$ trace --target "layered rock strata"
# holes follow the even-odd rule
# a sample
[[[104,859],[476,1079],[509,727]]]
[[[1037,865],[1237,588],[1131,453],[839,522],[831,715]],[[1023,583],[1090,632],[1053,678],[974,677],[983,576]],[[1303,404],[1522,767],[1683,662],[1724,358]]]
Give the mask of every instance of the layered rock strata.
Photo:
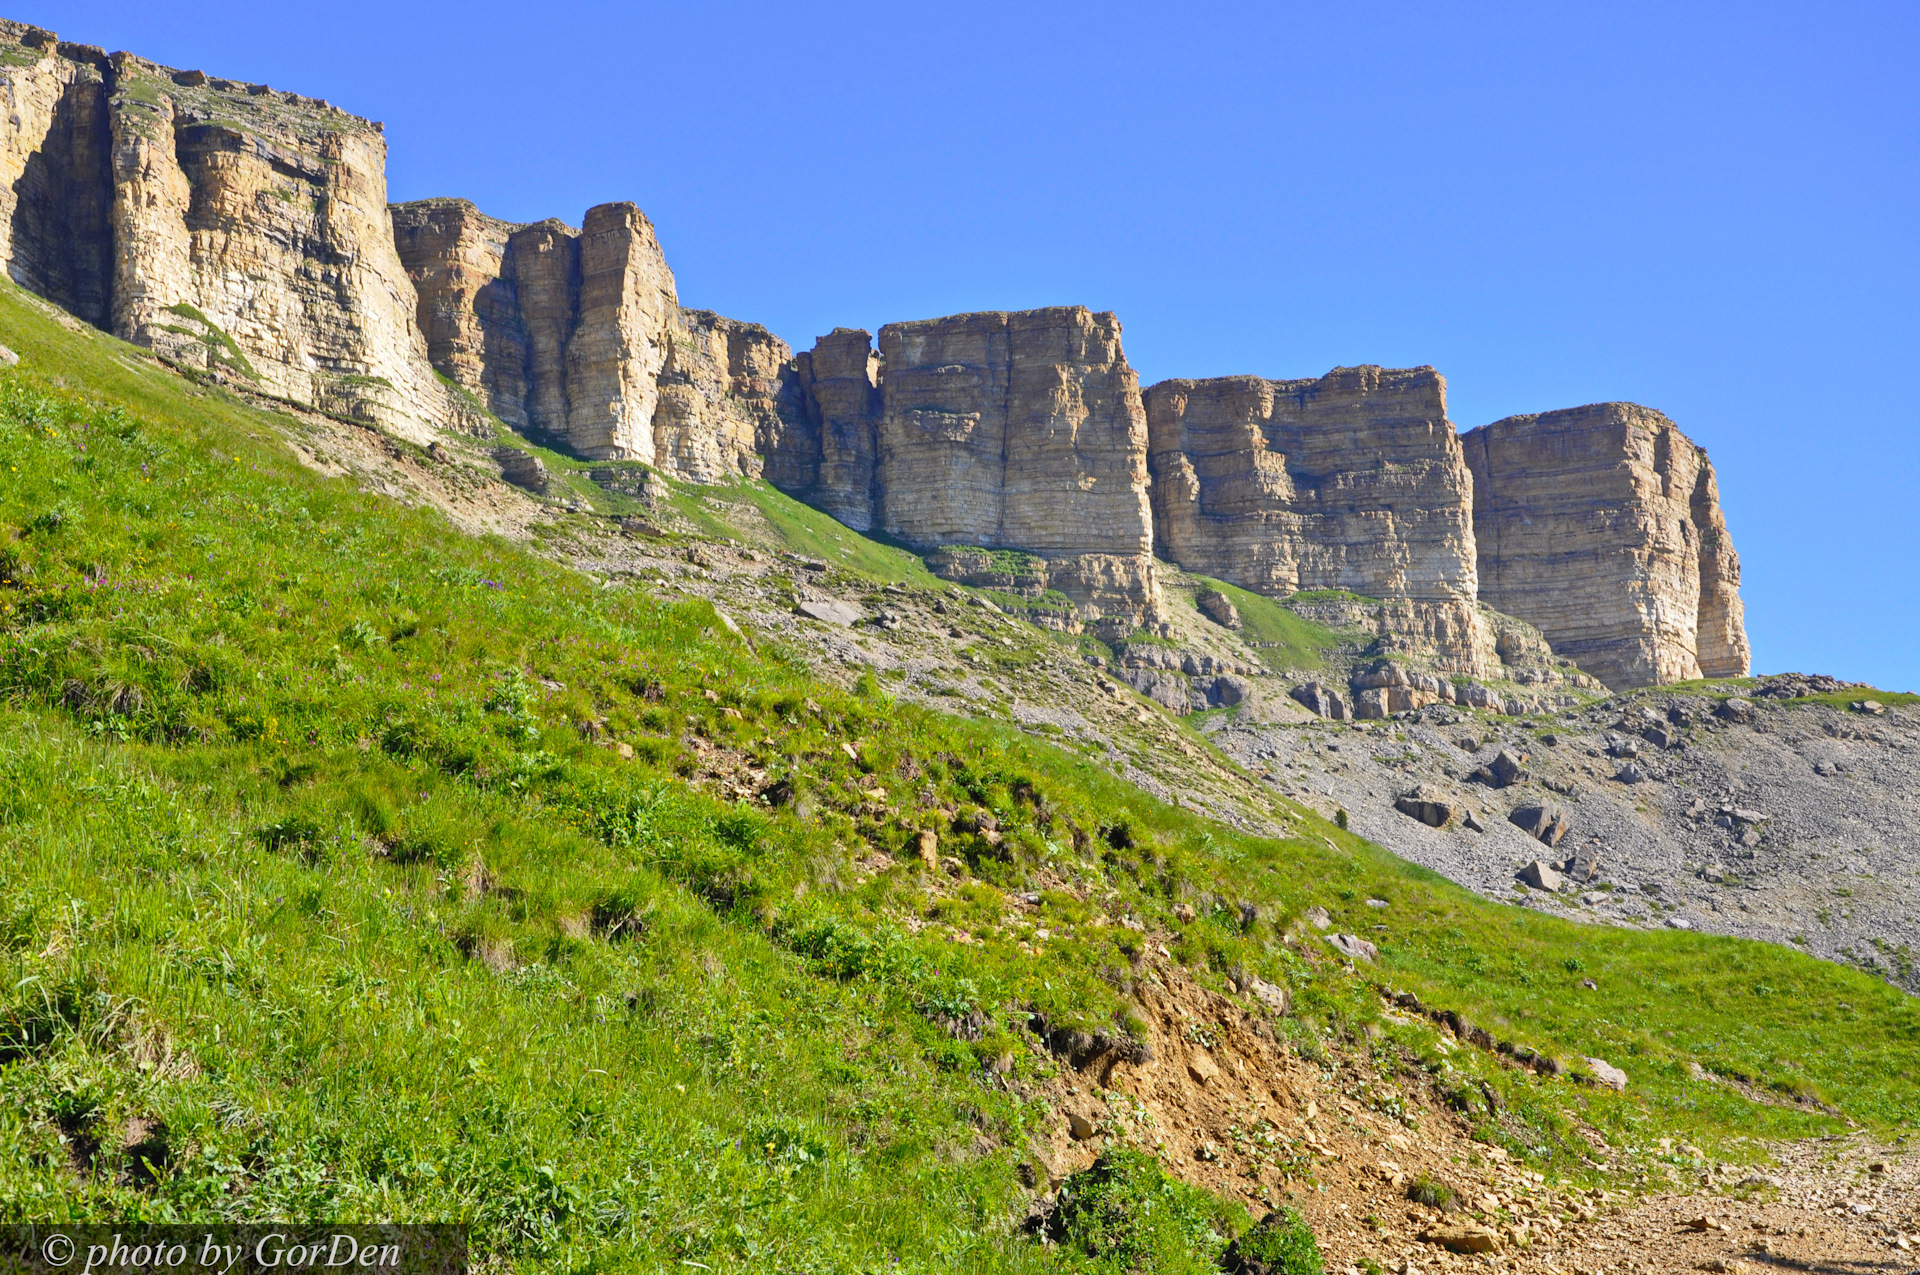
[[[812,496],[838,518],[925,549],[952,546],[1021,550],[1038,558],[1045,588],[1057,590],[1082,608],[1086,618],[1121,631],[1159,613],[1160,601],[1152,566],[1152,515],[1147,493],[1146,422],[1137,377],[1124,358],[1117,319],[1079,306],[1021,312],[990,312],[884,326],[877,361],[863,331],[840,330],[822,339],[802,364],[820,456]]]
[[[1486,677],[1499,668],[1493,641],[1474,605],[1477,581],[1471,481],[1456,433],[1447,419],[1444,380],[1433,368],[1399,369],[1339,368],[1316,380],[1275,381],[1253,376],[1163,381],[1145,391],[1158,552],[1184,568],[1274,596],[1331,589],[1381,599],[1388,609],[1386,635],[1456,671]]]
[[[387,230],[383,140],[378,126],[307,98],[68,43],[18,23],[0,23],[0,92],[12,107],[0,121],[0,254],[14,280],[120,336],[179,362],[231,373],[278,397],[384,426],[420,441],[468,419],[433,375],[414,317],[414,297]]]
[[[395,205],[392,216],[397,249],[418,294],[418,316],[434,366],[512,428],[591,460],[641,460],[681,479],[705,482],[761,473],[764,455],[796,457],[805,449],[788,445],[787,433],[804,429],[804,410],[788,347],[761,327],[678,306],[675,284],[650,223],[630,202],[590,208],[578,231],[555,219],[520,226],[488,217],[465,200],[435,199]]]
[[[1747,673],[1749,656],[1738,592],[1739,566],[1719,506],[1713,471],[1705,453],[1661,413],[1631,403],[1608,403],[1501,420],[1464,435],[1466,458],[1474,476],[1476,537],[1481,549],[1481,596],[1489,605],[1536,625],[1558,653],[1617,689]]]

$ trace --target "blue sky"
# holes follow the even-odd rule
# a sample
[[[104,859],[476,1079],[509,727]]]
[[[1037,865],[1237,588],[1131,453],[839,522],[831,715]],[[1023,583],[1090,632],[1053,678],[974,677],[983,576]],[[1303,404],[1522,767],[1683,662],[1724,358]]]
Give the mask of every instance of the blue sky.
[[[310,94],[387,123],[392,198],[459,194],[506,219],[577,218],[597,201],[634,199],[656,222],[685,302],[765,324],[800,347],[828,329],[972,310],[1073,303],[1117,311],[1142,380],[1237,373],[1307,377],[1341,364],[1437,365],[1449,379],[1453,417],[1462,430],[1508,414],[1621,398],[1661,408],[1711,452],[1739,553],[1757,671],[1820,670],[1894,689],[1920,689],[1920,74],[1920,9],[1910,4],[1233,5],[737,5],[265,4],[23,0],[5,12],[77,40]]]

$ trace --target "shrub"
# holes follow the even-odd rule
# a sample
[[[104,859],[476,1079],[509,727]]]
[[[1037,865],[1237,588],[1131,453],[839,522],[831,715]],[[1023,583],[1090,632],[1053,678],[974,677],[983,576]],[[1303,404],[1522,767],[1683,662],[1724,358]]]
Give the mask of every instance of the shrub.
[[[1057,1243],[1084,1252],[1104,1271],[1165,1275],[1215,1270],[1231,1228],[1227,1205],[1199,1188],[1183,1184],[1168,1176],[1153,1156],[1127,1149],[1108,1149],[1089,1168],[1068,1178],[1046,1223],[1046,1234]]]
[[[1235,1275],[1322,1275],[1323,1263],[1315,1236],[1304,1220],[1290,1207],[1268,1213],[1262,1221],[1239,1236],[1224,1255],[1222,1265]]]

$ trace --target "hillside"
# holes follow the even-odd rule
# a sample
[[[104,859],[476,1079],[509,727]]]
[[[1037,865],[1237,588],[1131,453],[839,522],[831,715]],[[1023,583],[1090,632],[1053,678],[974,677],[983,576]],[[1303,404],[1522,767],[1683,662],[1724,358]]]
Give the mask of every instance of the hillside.
[[[463,1219],[488,1266],[833,1270],[1202,1269],[1269,1204],[1297,1207],[1336,1266],[1437,1251],[1413,1236],[1449,1219],[1401,1198],[1415,1174],[1451,1178],[1514,1269],[1563,1269],[1640,1229],[1676,1261],[1737,1247],[1717,1234],[1678,1239],[1636,1209],[1701,1209],[1701,1196],[1771,1172],[1775,1185],[1704,1202],[1766,1218],[1778,1251],[1873,1256],[1911,1216],[1911,1157],[1882,1149],[1920,1125],[1920,1014],[1882,980],[1781,947],[1695,932],[1602,928],[1492,902],[1386,853],[1251,776],[1113,674],[1125,655],[1001,613],[990,592],[932,580],[919,557],[840,527],[772,490],[671,487],[625,512],[601,486],[539,502],[498,483],[483,442],[417,445],[183,374],[9,286],[0,295],[0,338],[22,361],[0,377],[0,661],[5,1014],[0,1051],[0,1202],[31,1220],[304,1216]],[[1849,1133],[1892,1171],[1851,1181],[1766,1163],[1774,1140]],[[1063,726],[1021,713],[1013,670],[1102,706]],[[691,589],[741,567],[790,604],[719,610]],[[891,637],[936,615],[949,632],[933,679],[888,654]],[[1374,639],[1266,617],[1310,659],[1348,659]],[[791,615],[827,595],[857,595],[881,622],[855,628]],[[1879,1213],[1827,1213],[1839,1188]]]

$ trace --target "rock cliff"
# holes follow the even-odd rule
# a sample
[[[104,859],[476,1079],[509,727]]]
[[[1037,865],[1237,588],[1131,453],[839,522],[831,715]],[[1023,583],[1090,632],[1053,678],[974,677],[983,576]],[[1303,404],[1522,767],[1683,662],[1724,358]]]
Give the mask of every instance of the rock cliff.
[[[14,280],[116,334],[181,362],[240,377],[275,396],[382,425],[425,442],[438,429],[468,421],[434,376],[414,316],[414,296],[386,229],[385,144],[378,127],[319,101],[65,42],[19,23],[0,22],[0,91],[12,107],[0,122],[0,254]]]
[[[1252,376],[1160,382],[1145,392],[1159,553],[1185,568],[1274,596],[1333,589],[1381,599],[1380,632],[1453,671],[1487,677],[1500,664],[1492,635],[1475,604],[1477,581],[1471,481],[1457,435],[1447,419],[1444,379],[1431,367],[1397,370],[1367,366],[1337,369],[1316,380],[1274,381]]]
[[[392,207],[396,249],[418,293],[417,315],[434,365],[513,429],[591,460],[641,460],[679,478],[707,483],[762,472],[762,456],[781,450],[787,431],[802,425],[804,410],[787,345],[761,327],[678,306],[675,283],[650,223],[632,203],[614,203],[589,209],[578,231],[555,219],[521,226],[489,217],[463,199],[429,199]]]
[[[1616,690],[1707,677],[1744,676],[1750,663],[1738,590],[1739,566],[1719,506],[1713,471],[1705,453],[1660,412],[1632,404],[1607,403],[1501,420],[1464,435],[1466,457],[1474,477],[1474,521],[1481,562],[1481,597],[1491,606],[1537,625],[1557,651]]]
[[[877,361],[863,331],[840,330],[822,339],[801,366],[820,457],[813,492],[823,506],[855,527],[874,528],[919,548],[959,546],[1023,551],[1035,557],[1043,588],[1057,590],[1082,608],[1084,617],[1123,631],[1158,613],[1160,603],[1152,566],[1152,515],[1147,493],[1146,422],[1137,376],[1124,359],[1116,317],[1076,306],[1020,312],[993,312],[887,325],[881,329]]]
[[[1618,403],[1508,419],[1458,437],[1447,419],[1444,379],[1432,369],[1339,368],[1316,380],[1165,380],[1142,395],[1113,315],[1074,307],[950,316],[865,330],[838,328],[798,357],[767,329],[683,307],[652,223],[630,202],[589,208],[580,224],[503,222],[456,198],[386,205],[382,127],[301,95],[166,67],[0,19],[0,263],[17,283],[172,361],[427,444],[440,430],[509,428],[591,460],[640,461],[672,477],[708,483],[761,475],[853,526],[917,546],[946,577],[1020,595],[1037,621],[1124,637],[1141,623],[1168,626],[1153,556],[1270,596],[1365,640],[1389,680],[1351,687],[1357,711],[1448,694],[1450,674],[1539,688],[1574,683],[1565,655],[1617,688],[1747,670],[1738,567],[1706,456],[1657,411]]]

